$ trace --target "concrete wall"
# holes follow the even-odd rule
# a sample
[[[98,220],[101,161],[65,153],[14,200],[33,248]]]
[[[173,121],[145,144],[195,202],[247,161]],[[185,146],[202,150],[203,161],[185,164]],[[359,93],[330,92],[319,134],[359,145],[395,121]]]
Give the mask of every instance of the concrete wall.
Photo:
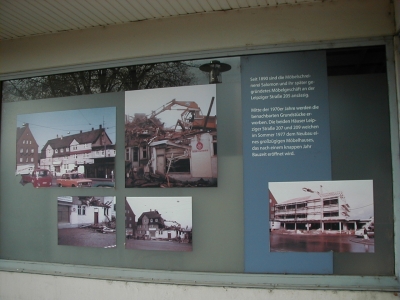
[[[204,300],[224,299],[237,300],[242,299],[251,300],[255,299],[274,300],[284,299],[309,300],[332,300],[350,299],[355,300],[392,300],[399,299],[398,294],[391,292],[341,291],[326,291],[322,290],[310,291],[305,290],[263,289],[255,289],[175,285],[160,285],[145,283],[125,282],[121,281],[99,280],[44,275],[0,272],[0,299],[4,300],[25,299],[56,300],[85,299],[116,299],[120,300],[131,299],[195,300]]]
[[[303,5],[285,5],[276,7],[212,13],[163,19],[75,31],[0,42],[0,75],[54,68],[66,68],[82,64],[95,64],[117,60],[133,59],[154,60],[156,56],[182,54],[182,58],[195,52],[221,50],[221,55],[233,53],[223,49],[245,48],[250,49],[258,46],[302,43],[387,36],[393,35],[396,30],[392,0],[332,0]],[[0,299],[93,299],[97,298],[128,299],[144,298],[149,299],[249,299],[295,299],[300,300],[327,299],[381,299],[398,299],[398,294],[391,292],[335,291],[313,290],[254,289],[156,284],[103,280],[8,272],[0,272]]]

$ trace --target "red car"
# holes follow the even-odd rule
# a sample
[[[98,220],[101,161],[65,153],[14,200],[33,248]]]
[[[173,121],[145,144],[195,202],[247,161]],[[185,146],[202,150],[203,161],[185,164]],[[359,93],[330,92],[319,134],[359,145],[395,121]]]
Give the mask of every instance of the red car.
[[[31,182],[32,184],[35,188],[44,187],[51,187],[53,178],[52,174],[49,170],[45,169],[36,169],[30,174],[26,175],[22,175],[22,181],[25,183]]]

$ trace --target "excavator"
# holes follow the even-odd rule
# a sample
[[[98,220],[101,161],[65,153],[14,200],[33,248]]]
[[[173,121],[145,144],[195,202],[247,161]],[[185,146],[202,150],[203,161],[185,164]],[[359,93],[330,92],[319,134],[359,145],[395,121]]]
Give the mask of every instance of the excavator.
[[[165,111],[170,110],[182,110],[181,119],[176,122],[175,129],[179,125],[183,131],[195,129],[210,130],[215,130],[217,121],[215,116],[210,116],[211,111],[214,101],[214,97],[212,97],[208,112],[206,116],[203,115],[201,110],[196,102],[192,101],[178,101],[174,99],[162,106],[156,110],[151,112],[147,117],[151,119],[155,117]],[[176,108],[180,106],[185,108]]]

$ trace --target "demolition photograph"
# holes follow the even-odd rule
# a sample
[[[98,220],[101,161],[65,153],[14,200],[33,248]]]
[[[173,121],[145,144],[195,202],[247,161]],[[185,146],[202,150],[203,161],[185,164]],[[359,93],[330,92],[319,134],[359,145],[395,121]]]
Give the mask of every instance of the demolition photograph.
[[[352,180],[350,181],[318,181],[296,182],[269,182],[270,245],[270,252],[329,252],[375,253],[374,234],[374,213],[373,180]]]
[[[111,248],[116,247],[116,201],[115,197],[81,196],[63,196],[57,198],[58,202],[57,208],[58,216],[58,245],[64,245],[84,247]]]
[[[57,187],[114,187],[115,183],[114,178],[116,125],[116,107],[111,107],[99,108],[48,112],[18,115],[17,119],[16,142],[16,176],[20,176],[20,185],[38,188]]]
[[[179,187],[216,187],[218,175],[217,168],[217,125],[216,102],[216,84],[189,86],[130,91],[125,93],[125,188],[139,188],[160,187],[164,188]]]
[[[126,238],[125,249],[150,250],[173,251],[184,252],[192,251],[192,197],[127,197],[125,201],[125,224]]]

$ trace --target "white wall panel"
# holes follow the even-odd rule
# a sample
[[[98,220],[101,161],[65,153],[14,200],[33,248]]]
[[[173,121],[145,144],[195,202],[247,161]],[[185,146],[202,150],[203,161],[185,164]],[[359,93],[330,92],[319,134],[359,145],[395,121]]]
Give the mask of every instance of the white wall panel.
[[[266,45],[309,42],[385,36],[394,34],[395,27],[392,6],[388,1],[365,0],[316,2],[312,4],[279,6],[268,8],[248,9],[208,13],[175,17],[75,31],[10,40],[0,42],[0,55],[2,59],[0,74],[17,72],[107,61],[211,50]]]

